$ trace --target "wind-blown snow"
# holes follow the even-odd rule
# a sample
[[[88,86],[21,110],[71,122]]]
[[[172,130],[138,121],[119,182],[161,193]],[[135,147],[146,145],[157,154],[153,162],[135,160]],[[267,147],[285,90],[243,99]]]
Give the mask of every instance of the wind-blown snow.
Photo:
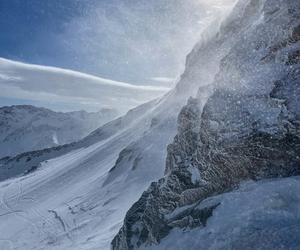
[[[0,97],[13,98],[35,101],[40,101],[46,103],[61,103],[62,109],[64,103],[70,104],[74,104],[73,110],[86,108],[96,110],[104,107],[115,108],[123,113],[136,106],[161,96],[170,89],[166,87],[138,85],[134,85],[127,83],[110,80],[86,74],[65,69],[45,66],[27,64],[0,58]]]

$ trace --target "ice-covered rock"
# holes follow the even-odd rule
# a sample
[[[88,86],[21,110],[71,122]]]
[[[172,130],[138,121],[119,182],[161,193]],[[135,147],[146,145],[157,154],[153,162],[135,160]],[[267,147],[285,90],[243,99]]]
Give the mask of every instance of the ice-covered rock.
[[[187,249],[191,250],[206,249],[222,249],[226,250],[235,249],[243,249],[247,250],[258,249],[262,250],[277,249],[289,249],[294,250],[299,249],[300,241],[298,236],[300,232],[300,214],[299,205],[300,199],[299,195],[300,181],[299,177],[290,177],[281,179],[273,179],[265,181],[251,182],[242,183],[239,189],[226,193],[208,198],[199,204],[175,210],[172,215],[179,217],[185,214],[193,215],[205,211],[211,208],[211,213],[206,215],[208,218],[203,226],[191,227],[187,227],[183,230],[178,227],[173,229],[161,242],[159,246],[154,245],[140,248],[144,250],[178,250]]]

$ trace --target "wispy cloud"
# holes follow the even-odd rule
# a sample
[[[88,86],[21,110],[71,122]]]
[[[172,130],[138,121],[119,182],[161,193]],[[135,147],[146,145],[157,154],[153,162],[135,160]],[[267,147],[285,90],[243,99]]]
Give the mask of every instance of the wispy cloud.
[[[166,83],[174,83],[176,80],[176,78],[164,77],[153,77],[150,79],[157,82]]]
[[[169,88],[157,86],[137,85],[102,78],[70,70],[52,67],[28,64],[22,63],[0,58],[0,97],[24,99],[44,102],[46,107],[50,102],[55,102],[66,103],[77,103],[76,107],[81,106],[86,109],[98,109],[104,107],[109,107],[119,109],[123,112],[137,105],[158,97],[162,95],[169,90]]]

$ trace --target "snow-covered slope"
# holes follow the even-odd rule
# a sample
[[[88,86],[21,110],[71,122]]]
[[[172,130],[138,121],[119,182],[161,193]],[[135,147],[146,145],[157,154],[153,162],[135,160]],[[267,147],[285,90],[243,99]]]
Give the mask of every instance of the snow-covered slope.
[[[77,141],[86,136],[94,130],[104,124],[114,119],[118,115],[117,111],[110,109],[103,109],[98,112],[90,113],[83,111],[64,113],[52,111],[48,109],[25,105],[19,105],[21,106],[0,107],[0,157],[10,156],[14,156],[21,153],[30,151],[43,149],[52,147]]]
[[[117,231],[126,211],[151,181],[162,175],[165,155],[164,150],[175,132],[175,120],[169,124],[166,120],[161,121],[155,116],[161,101],[154,101],[131,111],[127,115],[112,122],[97,130],[80,142],[56,148],[23,154],[11,159],[1,167],[2,175],[6,177],[28,171],[24,176],[7,180],[1,183],[0,191],[1,203],[0,207],[1,215],[0,231],[2,236],[3,249],[8,248],[11,244],[17,249],[24,249],[24,245],[28,249],[108,249],[110,240]],[[165,126],[165,130],[159,129]],[[5,226],[9,223],[10,227]]]
[[[133,110],[129,111],[125,116],[118,118],[108,123],[97,129],[81,140],[73,143],[62,145],[56,147],[40,150],[22,153],[14,157],[7,157],[0,159],[1,168],[0,169],[0,180],[9,178],[24,174],[30,172],[35,169],[39,166],[41,162],[66,154],[72,151],[91,146],[96,143],[102,141],[111,137],[119,132],[123,132],[137,119],[146,113],[157,101],[153,101],[137,107]]]

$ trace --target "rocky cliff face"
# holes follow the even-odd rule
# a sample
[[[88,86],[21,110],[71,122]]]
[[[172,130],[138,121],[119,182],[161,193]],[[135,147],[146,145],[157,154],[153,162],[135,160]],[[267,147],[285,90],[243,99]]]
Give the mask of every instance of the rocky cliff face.
[[[296,0],[246,0],[239,1],[230,16],[223,24],[220,31],[212,40],[211,45],[205,48],[224,50],[224,55],[217,75],[211,87],[206,87],[205,82],[201,82],[197,98],[191,98],[178,116],[178,132],[172,144],[168,148],[165,177],[151,184],[149,188],[127,213],[124,224],[112,243],[112,249],[136,249],[151,245],[157,245],[174,229],[198,228],[205,227],[208,219],[219,204],[215,203],[204,206],[199,206],[204,199],[231,190],[239,185],[242,181],[300,175],[300,105],[299,101],[300,87],[300,2]],[[192,67],[195,72],[199,66],[193,62],[201,53],[201,46],[189,56],[187,67]],[[178,88],[184,83],[180,82]],[[178,211],[174,216],[174,211]]]

